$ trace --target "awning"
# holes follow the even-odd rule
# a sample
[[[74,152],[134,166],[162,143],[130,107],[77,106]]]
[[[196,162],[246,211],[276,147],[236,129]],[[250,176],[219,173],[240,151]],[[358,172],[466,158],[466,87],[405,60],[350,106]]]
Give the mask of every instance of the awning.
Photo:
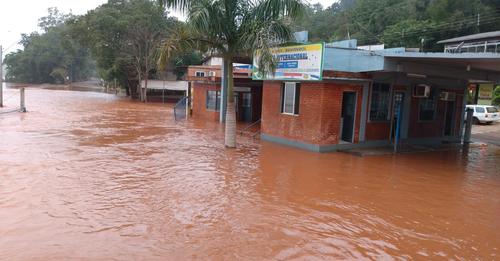
[[[444,53],[416,53],[407,52],[403,53],[384,54],[384,71],[402,72],[457,79],[472,81],[485,81],[500,82],[500,55],[489,53],[464,53],[460,54]]]
[[[164,90],[185,91],[189,90],[188,89],[188,82],[186,81],[172,81],[152,80],[148,80],[148,84],[147,88],[149,89]],[[144,79],[141,83],[141,86],[144,87],[145,83]]]

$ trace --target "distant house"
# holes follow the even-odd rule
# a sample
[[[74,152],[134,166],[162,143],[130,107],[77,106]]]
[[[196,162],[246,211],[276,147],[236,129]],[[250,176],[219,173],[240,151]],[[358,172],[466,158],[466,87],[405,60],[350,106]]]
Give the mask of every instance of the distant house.
[[[190,90],[192,102],[192,116],[196,118],[202,118],[217,121],[219,120],[221,100],[222,59],[217,57],[210,57],[204,61],[203,65],[195,66],[189,66],[186,79],[190,82]],[[251,77],[250,65],[246,64],[234,63],[233,73],[234,83],[234,98],[236,109],[236,116],[238,121],[243,122],[254,122],[259,120],[261,116],[262,100],[262,81],[253,81]]]
[[[492,31],[494,32],[489,32],[470,35],[439,41],[438,44],[444,44],[444,51],[447,53],[500,53],[500,31]]]

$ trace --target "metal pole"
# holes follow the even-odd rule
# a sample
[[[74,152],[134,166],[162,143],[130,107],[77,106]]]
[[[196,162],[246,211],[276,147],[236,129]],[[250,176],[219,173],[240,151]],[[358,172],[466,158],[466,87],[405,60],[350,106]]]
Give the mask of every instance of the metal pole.
[[[474,110],[471,108],[467,108],[466,113],[466,123],[465,128],[464,139],[463,141],[464,145],[468,144],[471,142],[471,138],[472,124],[473,114]]]
[[[2,50],[3,52],[2,45],[0,45],[0,107],[3,107],[3,61],[2,59],[3,55]]]
[[[20,89],[20,111],[22,112],[26,112],[25,101],[25,88],[23,87],[21,88]]]
[[[396,153],[398,150],[398,146],[400,134],[401,114],[401,109],[402,103],[401,103],[397,110],[396,115],[397,119],[395,124],[396,124],[394,143],[394,152]]]

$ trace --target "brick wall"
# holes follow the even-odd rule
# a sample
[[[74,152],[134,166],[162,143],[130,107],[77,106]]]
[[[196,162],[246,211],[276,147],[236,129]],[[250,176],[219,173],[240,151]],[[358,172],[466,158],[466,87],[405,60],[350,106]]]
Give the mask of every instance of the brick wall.
[[[207,110],[206,105],[206,96],[208,90],[220,90],[220,88],[217,84],[213,83],[208,83],[192,82],[192,117],[195,118],[204,119],[212,121],[218,121],[219,117],[219,112],[215,111]]]
[[[438,99],[436,109],[435,119],[431,121],[424,121],[426,122],[419,121],[419,103],[420,99],[418,98],[411,97],[412,101],[411,102],[410,125],[409,126],[409,138],[419,138],[442,137],[444,130],[444,125],[447,101],[443,101]],[[446,90],[443,89],[442,91],[446,91],[453,92],[457,93],[457,97],[454,108],[455,108],[454,135],[458,137],[460,129],[461,114],[463,98],[463,90],[458,90],[454,89]]]
[[[369,88],[369,97],[367,106],[368,106],[366,118],[367,118],[367,121],[365,134],[365,138],[367,141],[390,140],[391,128],[391,120],[380,122],[370,122],[369,120],[370,114],[370,110],[371,88]],[[395,91],[405,91],[408,87],[400,85],[394,85],[392,87],[391,100],[389,106],[389,112],[392,116],[393,102],[394,100],[393,95]],[[406,100],[410,97],[405,97]]]
[[[325,82],[302,82],[300,92],[300,100],[299,115],[288,115],[280,113],[281,95],[281,86],[282,82],[274,81],[268,81],[264,82],[263,95],[262,118],[262,133],[269,135],[307,143],[320,145],[337,144],[340,138],[340,126],[342,103],[342,96],[344,91],[357,91],[357,103],[354,139],[358,143],[361,110],[362,90],[362,86]]]
[[[221,90],[219,82],[212,82],[207,81],[203,82],[192,82],[193,92],[193,105],[192,114],[194,118],[198,118],[219,121],[219,111],[208,110],[206,107],[206,98],[208,90],[215,90],[219,91]],[[254,122],[261,118],[262,98],[262,82],[258,81],[251,81],[251,79],[238,79],[234,82],[236,87],[250,87],[252,95],[252,118],[251,122]],[[237,114],[237,121],[242,120],[240,113],[242,113],[242,97],[240,92],[236,92],[239,93],[239,114]]]

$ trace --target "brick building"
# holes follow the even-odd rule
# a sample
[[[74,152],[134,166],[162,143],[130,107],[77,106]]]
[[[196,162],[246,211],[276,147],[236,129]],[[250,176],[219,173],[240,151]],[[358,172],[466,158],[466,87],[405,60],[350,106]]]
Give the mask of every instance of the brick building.
[[[187,79],[191,84],[190,92],[192,101],[191,103],[192,117],[217,121],[219,120],[221,103],[221,80],[222,72],[219,57],[205,61],[204,65],[196,66],[188,66]],[[251,123],[257,121],[261,118],[262,98],[262,81],[252,81],[249,66],[242,64],[235,64],[233,72],[234,82],[234,95],[236,110],[236,116],[238,121]]]
[[[358,50],[350,44],[349,48],[333,45],[327,46],[324,51],[323,78],[318,81],[286,81],[268,80],[264,81],[263,92],[261,132],[262,139],[313,151],[321,152],[360,147],[372,147],[390,145],[397,139],[404,144],[439,144],[445,142],[460,142],[462,130],[468,82],[473,81],[500,81],[500,55],[492,54],[474,54],[416,53],[400,48],[375,51]]]

